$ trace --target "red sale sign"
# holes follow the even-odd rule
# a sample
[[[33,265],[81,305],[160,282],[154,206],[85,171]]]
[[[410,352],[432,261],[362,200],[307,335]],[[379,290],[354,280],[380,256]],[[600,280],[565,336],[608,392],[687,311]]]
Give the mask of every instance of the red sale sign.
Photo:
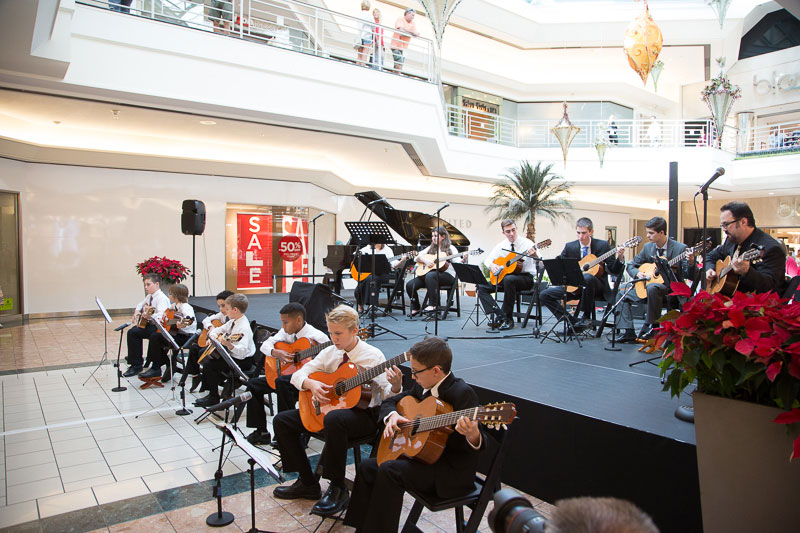
[[[278,251],[280,256],[284,261],[293,262],[300,258],[303,252],[303,245],[300,239],[294,235],[288,235],[280,238],[278,245]]]
[[[283,275],[295,275],[308,274],[308,225],[308,221],[295,217],[284,215],[282,217],[282,234],[286,237],[293,237],[300,241],[300,254],[296,256],[295,260],[291,261],[284,258],[283,267]],[[283,292],[289,292],[294,281],[300,281],[307,282],[309,278],[303,277],[285,277],[283,284]]]
[[[237,289],[269,289],[273,288],[272,279],[272,216],[268,214],[259,214],[237,213]]]

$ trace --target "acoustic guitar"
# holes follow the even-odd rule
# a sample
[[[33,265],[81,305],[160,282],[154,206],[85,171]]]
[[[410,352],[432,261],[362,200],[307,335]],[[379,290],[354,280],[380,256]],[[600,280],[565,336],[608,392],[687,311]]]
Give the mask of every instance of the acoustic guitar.
[[[222,326],[223,322],[217,319],[211,320],[212,327],[207,329],[203,329],[199,337],[197,342],[199,347],[204,348],[208,345],[208,335],[211,329]]]
[[[657,273],[656,263],[645,263],[639,267],[639,271],[648,280],[644,283],[640,282],[635,285],[635,290],[638,297],[642,299],[647,298],[647,286],[656,283],[664,284],[663,277]],[[677,264],[685,258],[688,259],[703,253],[710,247],[710,241],[707,241],[704,247],[702,242],[686,250],[674,258],[668,261],[669,266],[672,267]]]
[[[220,356],[216,353],[216,349],[213,344],[209,344],[208,346],[198,359],[198,364],[202,363],[207,357],[217,358]],[[217,340],[224,340],[228,341],[232,343],[236,343],[242,339],[243,335],[242,333],[236,333],[234,334],[221,334],[217,336]]]
[[[173,334],[177,333],[177,330],[187,327],[193,323],[196,317],[185,317],[176,312],[176,310],[172,308],[168,308],[164,313],[161,320],[161,323],[165,330]]]
[[[280,342],[276,342],[274,348],[285,351],[293,356],[290,363],[282,363],[279,357],[270,355],[265,358],[265,376],[268,384],[275,390],[275,380],[282,375],[290,375],[297,371],[319,354],[324,349],[332,345],[334,342],[328,341],[320,344],[312,345],[308,338],[302,337],[292,343]],[[361,328],[357,334],[361,340],[366,340],[370,338],[369,328]]]
[[[321,403],[313,398],[311,391],[307,390],[300,391],[299,398],[299,410],[302,422],[305,428],[311,432],[319,432],[324,428],[323,419],[328,412],[340,409],[349,409],[355,407],[367,407],[371,399],[371,390],[368,383],[393,365],[399,365],[410,360],[410,352],[404,353],[377,365],[360,372],[357,366],[351,362],[343,364],[334,372],[316,372],[309,375],[309,379],[313,379],[332,386],[327,395],[328,403]]]
[[[507,255],[494,260],[493,263],[503,268],[496,274],[490,274],[490,282],[494,285],[499,284],[507,274],[518,273],[522,271],[524,261],[528,256],[526,251],[522,253],[511,252]],[[532,245],[532,250],[540,250],[548,247],[552,244],[550,238]]]
[[[156,310],[154,306],[145,305],[142,310],[135,318],[136,326],[140,328],[146,328],[150,320],[154,314]]]
[[[444,450],[448,437],[454,431],[453,427],[462,416],[498,429],[503,428],[514,420],[516,413],[515,405],[511,403],[499,403],[475,407],[454,412],[452,406],[432,396],[420,401],[412,396],[406,396],[397,403],[398,413],[411,421],[398,424],[399,428],[391,438],[382,437],[378,448],[377,461],[379,465],[386,461],[397,459],[401,455],[418,460],[426,464],[433,464],[439,459]]]
[[[717,277],[713,283],[708,287],[707,292],[710,294],[720,293],[731,298],[737,289],[740,279],[738,275],[733,270],[732,261],[732,257],[728,256],[723,260],[717,260],[715,268]],[[738,258],[743,261],[749,261],[753,263],[760,261],[764,254],[763,246],[744,251]]]
[[[635,236],[598,257],[593,254],[589,254],[582,258],[579,262],[582,272],[591,274],[596,277],[602,276],[604,271],[603,266],[603,262],[608,258],[617,253],[620,249],[633,247],[639,244],[642,240],[642,236]],[[580,287],[567,286],[565,290],[569,293],[576,291]]]
[[[358,261],[354,260],[351,264],[350,271],[352,279],[356,280],[360,282],[368,278],[371,274],[371,272],[359,272],[357,265]],[[418,252],[414,251],[410,251],[405,253],[387,258],[389,263],[407,257],[412,258],[416,256]],[[365,254],[360,261],[366,261],[366,264],[372,264],[368,256],[372,254]]]
[[[418,263],[415,269],[415,276],[424,276],[429,272],[436,268],[436,254],[419,254],[419,258],[426,259],[434,264],[428,267],[424,262]],[[465,253],[469,255],[479,255],[485,251],[479,248],[468,252],[462,252],[461,252],[443,257],[439,256],[439,265],[441,265],[440,270],[444,267],[445,263],[450,260],[461,256]]]

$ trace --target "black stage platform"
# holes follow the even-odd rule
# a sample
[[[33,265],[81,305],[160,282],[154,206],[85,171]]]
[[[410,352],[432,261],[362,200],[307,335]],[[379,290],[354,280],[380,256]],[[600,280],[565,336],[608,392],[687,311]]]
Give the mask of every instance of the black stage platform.
[[[453,371],[477,389],[482,401],[515,401],[519,418],[513,425],[514,437],[505,460],[503,481],[528,493],[552,503],[561,498],[580,496],[611,496],[632,500],[652,516],[662,531],[698,531],[702,529],[693,425],[674,418],[676,406],[692,402],[687,395],[680,402],[661,390],[658,368],[646,363],[629,369],[628,364],[643,358],[636,345],[620,345],[621,352],[604,351],[605,339],[586,339],[581,349],[573,342],[563,344],[531,338],[502,338],[502,334],[486,334],[487,326],[477,327],[466,319],[475,299],[461,296],[462,317],[452,314],[438,324],[440,337],[487,336],[493,339],[450,339],[454,355]],[[394,311],[394,318],[379,318],[376,322],[408,337],[406,341],[389,334],[370,340],[389,357],[400,353],[435,330],[433,322],[410,320]],[[251,295],[247,318],[269,326],[279,327],[278,309],[288,301],[288,294]],[[190,298],[193,306],[216,309],[214,297]],[[531,333],[518,327],[508,333]]]

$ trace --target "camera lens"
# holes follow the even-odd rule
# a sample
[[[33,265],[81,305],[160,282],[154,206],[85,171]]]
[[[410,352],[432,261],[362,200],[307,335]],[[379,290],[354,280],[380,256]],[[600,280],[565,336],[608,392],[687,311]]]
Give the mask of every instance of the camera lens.
[[[494,509],[489,513],[488,522],[491,530],[495,533],[543,533],[546,521],[540,514],[533,509],[531,503],[514,490],[508,489],[503,489],[494,494]]]

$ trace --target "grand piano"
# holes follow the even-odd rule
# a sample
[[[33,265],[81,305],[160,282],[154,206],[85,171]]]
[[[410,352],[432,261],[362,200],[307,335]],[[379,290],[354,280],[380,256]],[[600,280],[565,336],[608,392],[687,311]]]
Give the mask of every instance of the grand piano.
[[[391,246],[396,255],[415,249],[423,249],[431,245],[431,229],[437,225],[437,220],[434,216],[421,212],[395,209],[375,191],[367,191],[354,194],[359,201],[376,216],[383,221],[400,237],[409,244],[398,246]],[[347,244],[345,245],[328,245],[327,255],[323,260],[323,265],[331,269],[334,274],[332,282],[332,289],[337,293],[341,293],[342,283],[342,274],[345,269],[349,269],[355,254],[362,246]],[[439,224],[447,229],[450,235],[452,244],[460,251],[465,251],[469,249],[470,242],[468,238],[451,224],[443,220],[438,220]]]

